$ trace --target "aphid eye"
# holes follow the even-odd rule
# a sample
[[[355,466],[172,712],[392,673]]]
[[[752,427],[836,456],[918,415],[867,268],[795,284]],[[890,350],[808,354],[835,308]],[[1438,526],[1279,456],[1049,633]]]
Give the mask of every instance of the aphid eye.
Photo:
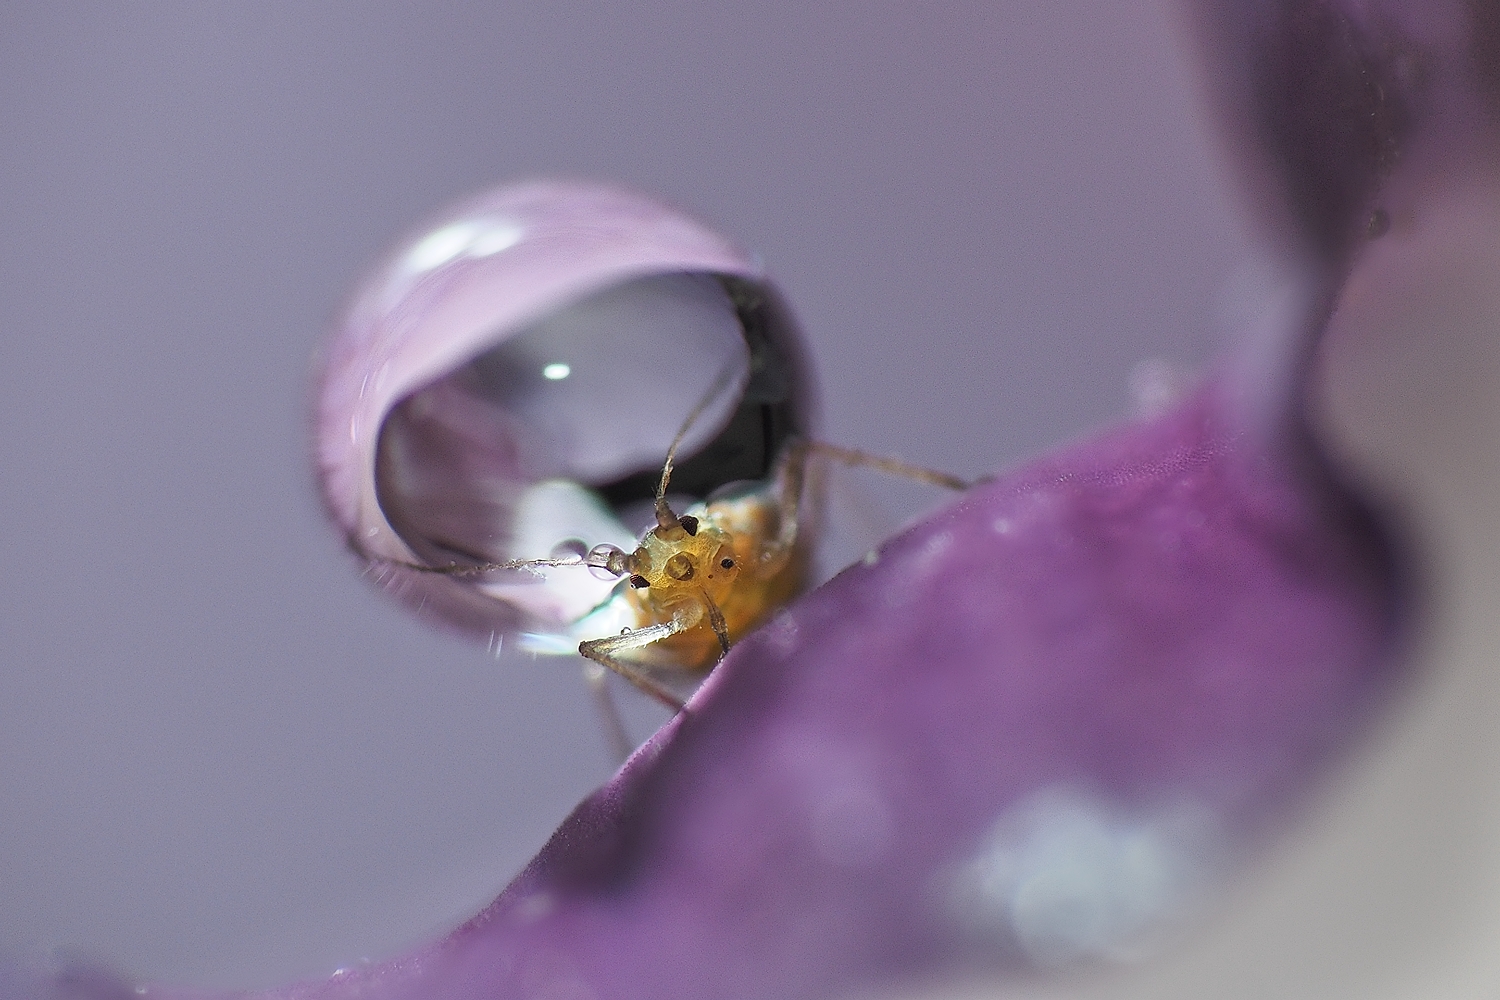
[[[721,560],[720,563],[721,568],[726,569],[733,569],[735,564],[733,559],[726,557]]]
[[[679,518],[679,523],[689,536],[696,536],[699,523],[698,518],[691,515],[685,515]]]
[[[640,575],[632,575],[630,578],[630,587],[637,589],[647,589],[650,585],[649,580]]]

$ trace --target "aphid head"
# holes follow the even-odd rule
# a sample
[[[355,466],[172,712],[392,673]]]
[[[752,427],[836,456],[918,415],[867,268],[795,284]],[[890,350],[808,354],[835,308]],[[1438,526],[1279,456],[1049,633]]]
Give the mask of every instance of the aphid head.
[[[682,515],[673,525],[652,527],[645,535],[640,545],[630,554],[624,556],[623,565],[631,577],[631,586],[638,590],[650,589],[652,597],[657,598],[674,593],[723,593],[739,575],[740,567],[733,550],[731,537],[723,530],[702,524],[693,515]]]

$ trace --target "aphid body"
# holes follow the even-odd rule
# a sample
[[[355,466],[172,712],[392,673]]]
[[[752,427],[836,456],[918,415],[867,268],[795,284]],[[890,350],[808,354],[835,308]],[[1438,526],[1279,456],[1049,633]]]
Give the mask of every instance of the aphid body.
[[[630,554],[608,545],[597,546],[585,561],[595,568],[627,577],[627,585],[616,591],[599,615],[587,616],[579,622],[579,634],[598,627],[623,604],[629,632],[580,642],[579,653],[618,672],[666,704],[676,707],[680,702],[651,678],[650,672],[668,669],[691,672],[710,669],[730,646],[803,588],[807,562],[801,499],[808,445],[800,441],[790,444],[771,483],[736,495],[694,505],[679,517],[664,497],[672,463],[669,455],[656,505],[657,523],[646,532]]]
[[[968,485],[956,477],[857,451],[800,439],[788,443],[770,483],[735,495],[697,504],[678,517],[665,497],[675,452],[686,426],[666,458],[655,506],[657,520],[631,553],[608,544],[595,546],[581,564],[627,579],[595,612],[578,620],[574,634],[584,636],[624,621],[620,634],[581,639],[578,652],[621,675],[674,710],[683,705],[675,693],[655,679],[660,671],[691,672],[709,670],[733,643],[797,594],[805,583],[809,544],[804,498],[809,460],[821,456],[852,465],[862,465],[955,490]],[[541,560],[541,566],[570,565],[561,561]]]

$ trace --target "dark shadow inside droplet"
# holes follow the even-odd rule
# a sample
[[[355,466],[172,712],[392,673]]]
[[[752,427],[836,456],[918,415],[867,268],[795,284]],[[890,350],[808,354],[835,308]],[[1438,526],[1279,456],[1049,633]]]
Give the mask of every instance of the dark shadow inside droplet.
[[[778,455],[789,438],[809,433],[810,403],[806,367],[788,311],[767,287],[738,278],[719,276],[740,322],[750,355],[750,373],[739,405],[723,430],[696,453],[677,463],[672,478],[672,491],[703,500],[720,487],[734,481],[764,479],[771,473]],[[594,487],[617,511],[654,496],[661,470],[655,467]]]

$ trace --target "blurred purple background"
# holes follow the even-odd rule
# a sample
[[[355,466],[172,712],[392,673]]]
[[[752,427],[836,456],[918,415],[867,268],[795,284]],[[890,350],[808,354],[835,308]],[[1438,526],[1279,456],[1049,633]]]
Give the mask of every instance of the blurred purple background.
[[[1130,410],[1132,379],[1158,361],[1189,369],[1212,353],[1249,250],[1196,97],[1188,51],[1163,3],[1037,1],[919,8],[854,3],[723,5],[456,4],[48,5],[0,13],[0,551],[7,569],[0,596],[0,954],[70,946],[141,975],[213,985],[267,985],[392,953],[469,915],[495,895],[571,807],[612,770],[577,671],[559,663],[502,656],[423,628],[359,578],[321,518],[308,456],[310,358],[348,286],[394,236],[448,200],[508,177],[557,173],[624,182],[677,203],[762,254],[803,322],[822,378],[825,437],[971,475],[992,470]]]

